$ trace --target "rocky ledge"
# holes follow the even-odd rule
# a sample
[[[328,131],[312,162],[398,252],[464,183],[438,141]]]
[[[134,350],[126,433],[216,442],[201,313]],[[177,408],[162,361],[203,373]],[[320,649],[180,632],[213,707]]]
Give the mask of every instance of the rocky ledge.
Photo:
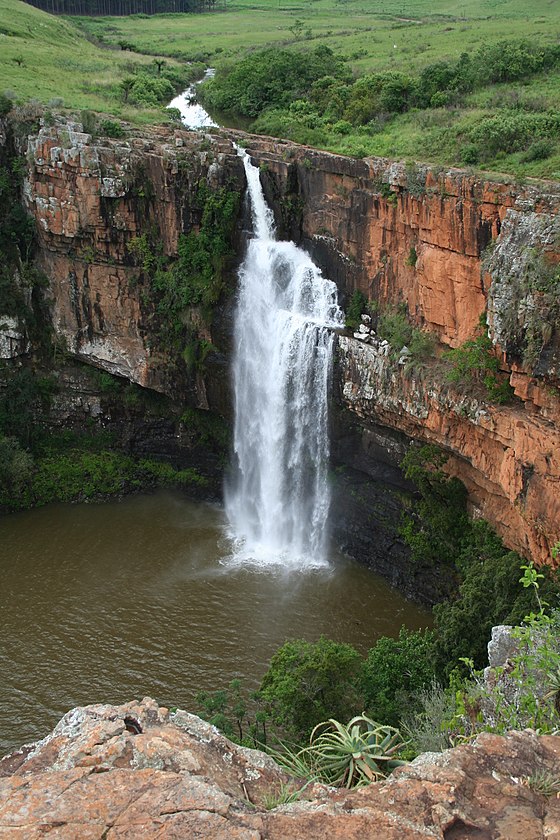
[[[304,786],[301,780],[290,779],[267,754],[232,744],[207,723],[184,711],[171,712],[147,698],[121,706],[99,705],[76,708],[66,714],[50,735],[36,744],[24,747],[0,761],[0,838],[31,840],[47,835],[53,840],[116,840],[150,838],[201,838],[205,840],[268,840],[380,838],[396,840],[421,838],[531,840],[560,837],[560,799],[539,794],[528,783],[529,777],[557,774],[560,761],[560,736],[538,736],[532,731],[480,735],[475,741],[441,753],[424,754],[409,765],[398,769],[387,781],[352,791],[334,790],[318,784],[305,787],[299,801],[274,807],[283,792]]]

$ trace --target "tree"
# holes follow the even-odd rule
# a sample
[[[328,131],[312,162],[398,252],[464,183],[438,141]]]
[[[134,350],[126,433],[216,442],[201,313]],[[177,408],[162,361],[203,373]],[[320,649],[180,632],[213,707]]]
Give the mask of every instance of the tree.
[[[417,704],[421,690],[425,688],[431,683],[435,676],[434,655],[434,634],[430,631],[409,631],[403,625],[397,639],[382,636],[373,647],[369,650],[364,671],[364,687],[366,708],[371,717],[383,724],[398,726],[404,710],[408,711]]]
[[[335,642],[323,636],[315,644],[300,640],[289,640],[275,653],[260,686],[259,697],[264,702],[273,721],[284,728],[289,735],[300,741],[306,740],[314,726],[326,719],[347,720],[362,710],[363,702],[360,686],[362,677],[363,661],[358,652],[350,645]]]
[[[123,96],[124,102],[128,102],[129,95],[135,83],[135,78],[131,76],[127,76],[121,80],[120,85],[123,92]]]

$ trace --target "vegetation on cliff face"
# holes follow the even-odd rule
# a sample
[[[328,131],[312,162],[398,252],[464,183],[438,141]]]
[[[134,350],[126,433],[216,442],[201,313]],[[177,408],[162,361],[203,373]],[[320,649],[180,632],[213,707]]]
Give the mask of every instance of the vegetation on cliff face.
[[[193,212],[200,220],[197,228],[179,236],[176,258],[170,258],[162,253],[161,241],[157,231],[150,229],[132,239],[128,246],[129,254],[141,271],[138,281],[142,286],[142,298],[149,317],[153,319],[152,340],[157,349],[179,354],[190,372],[203,370],[207,357],[217,350],[200,328],[200,320],[207,326],[211,324],[214,310],[226,294],[228,272],[235,257],[234,238],[241,197],[239,191],[223,187],[211,191],[205,181],[201,181],[194,197],[190,197]],[[200,317],[191,317],[198,310]]]

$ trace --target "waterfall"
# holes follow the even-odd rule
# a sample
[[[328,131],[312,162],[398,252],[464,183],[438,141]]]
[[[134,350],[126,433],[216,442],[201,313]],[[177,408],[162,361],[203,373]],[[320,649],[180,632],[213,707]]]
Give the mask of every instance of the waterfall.
[[[344,324],[335,284],[324,278],[306,253],[290,242],[276,241],[272,213],[263,196],[258,170],[240,148],[246,172],[254,232],[241,268],[239,295],[234,324],[235,345],[233,371],[235,420],[233,474],[226,488],[226,512],[235,541],[237,557],[259,563],[280,563],[292,566],[325,565],[328,540],[327,527],[330,499],[327,473],[329,452],[328,403],[334,340],[333,328]]]

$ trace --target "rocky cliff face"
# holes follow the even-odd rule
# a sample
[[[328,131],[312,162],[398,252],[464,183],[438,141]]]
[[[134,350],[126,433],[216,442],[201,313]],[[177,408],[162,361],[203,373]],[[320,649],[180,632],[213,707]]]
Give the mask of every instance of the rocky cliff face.
[[[551,547],[560,537],[560,279],[560,188],[554,184],[523,186],[484,180],[461,171],[392,163],[380,159],[354,160],[309,149],[252,138],[249,151],[260,161],[268,194],[290,233],[302,240],[328,275],[336,279],[346,300],[356,288],[382,310],[403,302],[417,326],[437,337],[440,347],[457,347],[474,335],[481,316],[487,313],[488,326],[502,370],[508,375],[516,397],[506,406],[493,405],[475,388],[452,388],[446,381],[446,369],[437,350],[433,360],[408,373],[375,343],[339,337],[339,383],[342,403],[363,428],[363,446],[379,426],[403,432],[413,439],[436,443],[451,455],[447,468],[467,485],[474,512],[488,519],[510,547],[541,562],[550,562]]]
[[[560,757],[560,737],[538,736],[530,731],[499,736],[483,733],[472,743],[441,753],[423,754],[410,764],[396,770],[388,780],[348,792],[288,777],[268,755],[232,744],[207,723],[181,710],[171,713],[147,698],[120,706],[97,705],[74,709],[63,717],[50,736],[0,760],[0,835],[13,840],[34,840],[47,834],[60,840],[101,840],[199,837],[210,840],[303,840],[383,838],[387,840],[417,839],[454,840],[505,838],[512,840],[532,840],[560,835],[560,800],[537,793],[529,784],[530,777],[556,774]],[[301,791],[299,801],[281,805],[282,793]]]
[[[150,276],[138,282],[144,268],[135,256],[130,244],[147,232],[157,241],[160,254],[176,257],[179,235],[198,229],[202,212],[195,199],[201,182],[211,191],[226,186],[242,192],[244,181],[243,168],[229,142],[180,131],[153,130],[124,140],[96,139],[82,132],[79,124],[61,121],[30,138],[27,149],[29,170],[24,192],[28,208],[36,218],[39,242],[39,263],[50,281],[50,310],[55,334],[74,357],[143,386],[173,395],[181,385],[187,390],[189,383],[177,382],[177,372],[169,355],[161,351],[154,339],[154,312],[148,303]],[[184,313],[198,333],[209,342],[215,339],[211,324],[205,324],[195,306]],[[200,408],[209,408],[204,379],[194,376],[195,399]]]
[[[439,354],[411,374],[371,343],[341,336],[337,377],[340,403],[353,419],[353,445],[349,447],[348,424],[340,420],[335,455],[340,461],[378,480],[383,474],[397,491],[403,485],[395,466],[404,449],[399,434],[440,445],[451,455],[447,468],[467,485],[474,512],[488,518],[509,546],[544,563],[550,560],[550,548],[560,536],[560,329],[558,323],[559,193],[554,185],[519,186],[476,178],[464,172],[390,163],[383,160],[355,160],[275,141],[244,136],[244,141],[261,167],[263,186],[275,210],[281,232],[303,243],[340,289],[343,302],[357,289],[382,309],[404,302],[415,324],[436,336],[439,347],[456,347],[472,336],[484,312],[501,365],[515,391],[515,399],[506,406],[492,405],[477,391],[447,385]],[[93,140],[73,124],[44,127],[29,143],[26,200],[39,229],[39,261],[51,281],[50,306],[54,328],[74,357],[169,395],[185,394],[193,405],[228,413],[227,355],[213,353],[207,371],[180,372],[154,340],[154,317],[129,243],[148,229],[157,230],[163,253],[174,257],[180,233],[198,229],[200,214],[193,197],[201,180],[214,190],[225,183],[242,192],[245,182],[240,162],[227,136],[203,137],[178,130],[159,129],[123,140]],[[217,310],[210,325],[193,306],[184,314],[205,340],[227,352],[230,310]],[[401,552],[392,525],[376,544],[383,556]],[[21,351],[25,337],[5,329],[3,345]],[[397,501],[390,518],[398,521]]]

